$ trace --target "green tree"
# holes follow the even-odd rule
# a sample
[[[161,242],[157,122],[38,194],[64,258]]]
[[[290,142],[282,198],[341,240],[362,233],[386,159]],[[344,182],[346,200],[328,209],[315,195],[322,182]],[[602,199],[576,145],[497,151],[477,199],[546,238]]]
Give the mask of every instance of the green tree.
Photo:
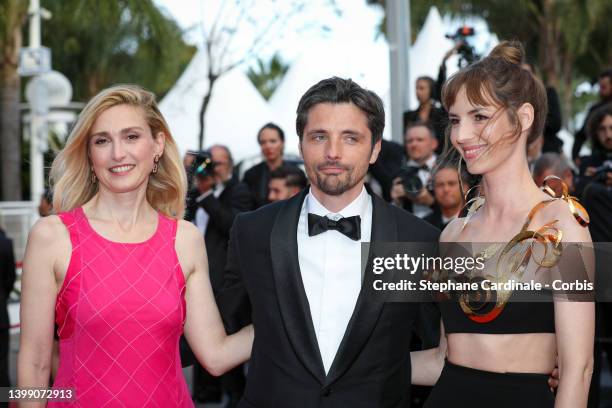
[[[247,73],[248,77],[264,98],[268,100],[274,92],[282,80],[289,67],[288,65],[284,63],[278,54],[274,54],[272,58],[268,62],[258,59],[255,67],[250,67]]]
[[[1,174],[0,181],[2,189],[0,198],[4,200],[21,200],[22,188],[20,175],[21,167],[21,146],[19,99],[20,91],[20,78],[17,72],[19,52],[22,42],[22,27],[26,21],[28,2],[23,0],[0,0],[0,168]]]
[[[53,67],[68,77],[73,85],[74,92],[73,99],[83,101],[88,99],[104,88],[115,83],[136,83],[156,93],[160,98],[174,83],[195,52],[195,47],[185,44],[182,38],[183,33],[175,21],[156,6],[153,0],[127,0],[105,1],[70,0],[43,0],[41,4],[52,13],[52,18],[43,24],[43,44],[51,48]]]
[[[476,16],[484,18],[489,25],[491,31],[497,34],[500,39],[518,39],[524,44],[528,58],[539,68],[546,84],[557,87],[561,97],[564,116],[566,123],[573,113],[574,90],[576,85],[585,80],[593,80],[600,71],[612,64],[612,32],[609,28],[609,18],[612,13],[612,2],[607,0],[519,0],[511,2],[492,0],[411,0],[412,20],[418,30],[424,20],[424,16],[431,5],[437,5],[442,12],[448,12],[456,16]],[[385,5],[385,0],[369,0],[369,2]]]

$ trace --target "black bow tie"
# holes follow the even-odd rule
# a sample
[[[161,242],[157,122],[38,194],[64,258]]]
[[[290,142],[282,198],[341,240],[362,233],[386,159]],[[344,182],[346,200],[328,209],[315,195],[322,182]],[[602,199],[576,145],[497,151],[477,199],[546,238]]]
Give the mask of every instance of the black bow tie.
[[[333,220],[327,217],[323,217],[310,213],[308,215],[308,228],[309,236],[315,236],[331,229],[336,230],[353,240],[357,241],[361,238],[360,223],[360,216],[354,216],[342,218],[336,221]]]

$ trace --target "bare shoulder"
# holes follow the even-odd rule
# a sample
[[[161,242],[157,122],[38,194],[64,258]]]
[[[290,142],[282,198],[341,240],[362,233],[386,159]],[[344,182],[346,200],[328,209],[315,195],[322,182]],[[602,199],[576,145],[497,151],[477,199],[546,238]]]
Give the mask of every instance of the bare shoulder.
[[[38,276],[43,276],[47,271],[60,270],[64,272],[66,270],[72,249],[69,232],[61,220],[57,215],[51,215],[39,219],[34,225],[29,233],[26,251],[24,258],[24,274]]]
[[[178,220],[177,225],[177,231],[176,236],[177,246],[184,246],[188,247],[200,244],[203,240],[203,236],[199,229],[192,223],[184,220]]]
[[[67,229],[61,220],[58,215],[51,215],[49,216],[43,217],[38,220],[31,229],[28,236],[28,242],[35,245],[42,244],[47,247],[63,243],[62,241],[66,241],[69,242],[70,237]]]
[[[457,239],[461,231],[463,224],[465,220],[464,218],[459,218],[457,217],[450,221],[441,233],[440,238],[440,242],[453,242],[457,241]]]
[[[186,279],[190,277],[201,259],[206,259],[205,256],[206,251],[203,236],[199,229],[192,223],[184,220],[183,220],[179,220],[177,224],[177,230],[175,248],[178,259]]]
[[[561,230],[563,242],[591,242],[592,240],[588,228],[580,224],[574,215],[569,204],[565,200],[557,199],[543,209],[536,225],[541,225],[555,221],[555,227]]]

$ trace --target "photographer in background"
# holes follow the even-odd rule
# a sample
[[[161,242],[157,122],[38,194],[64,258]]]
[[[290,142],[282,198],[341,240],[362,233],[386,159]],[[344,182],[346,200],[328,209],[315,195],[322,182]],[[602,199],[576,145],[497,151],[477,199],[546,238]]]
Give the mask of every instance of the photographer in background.
[[[195,211],[194,222],[203,234],[207,253],[210,279],[214,294],[223,286],[230,230],[237,213],[251,210],[254,206],[251,195],[247,186],[233,178],[233,160],[229,149],[222,145],[214,145],[207,151],[198,153],[194,161],[193,182],[198,195],[195,199]],[[215,379],[196,363],[194,367],[194,398],[198,401],[214,401],[220,399],[220,390],[215,390]],[[220,378],[221,386],[229,395],[229,406],[235,406],[241,397],[244,389],[245,380],[242,368],[240,365]]]
[[[418,217],[422,218],[431,213],[435,201],[434,197],[427,187],[431,177],[431,173],[437,157],[435,151],[438,146],[438,141],[432,128],[426,124],[418,123],[408,127],[404,135],[405,149],[408,160],[398,177],[394,179],[390,195],[392,203],[414,213]]]
[[[587,133],[592,143],[592,155],[580,158],[581,163],[577,191],[582,196],[584,205],[590,216],[591,220],[589,228],[594,242],[612,242],[612,104],[607,104],[594,111],[587,125]]]
[[[416,79],[416,97],[419,103],[418,109],[411,111],[405,111],[403,117],[404,129],[418,123],[427,124],[432,128],[437,139],[439,148],[436,153],[441,153],[441,149],[443,145],[444,133],[447,121],[447,115],[440,102],[435,99],[435,81],[430,77],[426,76],[422,76]]]
[[[582,146],[588,137],[592,137],[588,130],[590,121],[595,112],[600,108],[608,104],[612,103],[612,69],[608,69],[601,73],[598,79],[600,100],[589,108],[583,126],[575,135],[575,139],[572,151],[572,159],[578,162],[582,159],[579,158],[580,151]],[[582,167],[581,163],[578,164]]]
[[[586,126],[586,132],[591,141],[592,149],[592,155],[580,157],[580,163],[579,180],[577,188],[579,193],[583,192],[586,187],[594,181],[598,182],[609,187],[612,185],[612,103],[601,106],[593,111]]]

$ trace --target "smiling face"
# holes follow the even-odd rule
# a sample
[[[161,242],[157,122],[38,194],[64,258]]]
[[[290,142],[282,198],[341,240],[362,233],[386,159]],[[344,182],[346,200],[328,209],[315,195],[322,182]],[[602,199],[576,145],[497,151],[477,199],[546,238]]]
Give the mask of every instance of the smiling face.
[[[516,128],[510,121],[506,109],[491,105],[481,106],[473,104],[468,100],[464,86],[457,93],[454,103],[449,110],[449,120],[451,128],[450,137],[452,143],[466,162],[468,171],[473,174],[484,174],[498,167],[514,155],[525,155],[526,133],[533,119],[533,108],[527,103],[519,109],[518,115],[522,122],[523,137],[515,138]]]
[[[314,189],[331,196],[338,196],[346,192],[362,188],[363,180],[368,170],[369,164],[374,163],[380,150],[380,140],[372,147],[372,134],[369,128],[366,114],[355,105],[351,103],[320,103],[313,106],[308,112],[308,117],[300,144],[300,151],[304,160],[305,169]]]
[[[154,165],[154,157],[162,155],[164,147],[164,135],[160,132],[154,138],[141,108],[125,105],[117,105],[102,112],[91,127],[88,145],[89,157],[101,189],[105,189],[117,193],[123,193],[132,191],[142,188],[146,189],[148,181]]]

